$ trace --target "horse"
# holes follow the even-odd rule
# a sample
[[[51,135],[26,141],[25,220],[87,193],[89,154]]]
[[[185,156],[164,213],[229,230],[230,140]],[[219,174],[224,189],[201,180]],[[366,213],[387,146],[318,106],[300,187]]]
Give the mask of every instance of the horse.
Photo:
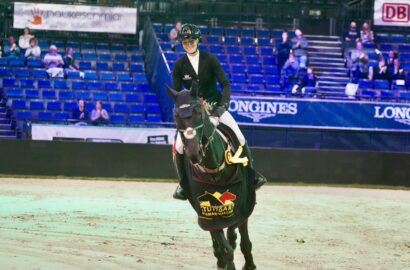
[[[217,258],[217,270],[235,270],[234,255],[237,236],[236,230],[238,227],[241,237],[240,247],[245,259],[243,270],[256,270],[252,254],[252,245],[248,231],[248,219],[252,213],[255,205],[255,190],[251,176],[247,167],[249,160],[245,157],[241,157],[242,148],[231,130],[222,124],[215,123],[217,118],[211,116],[204,103],[198,98],[198,88],[193,85],[190,90],[185,89],[178,92],[167,86],[167,92],[174,102],[174,118],[177,130],[180,134],[184,144],[185,167],[187,173],[188,183],[183,187],[187,194],[188,199],[198,216],[198,223],[201,228],[211,234],[214,256]]]

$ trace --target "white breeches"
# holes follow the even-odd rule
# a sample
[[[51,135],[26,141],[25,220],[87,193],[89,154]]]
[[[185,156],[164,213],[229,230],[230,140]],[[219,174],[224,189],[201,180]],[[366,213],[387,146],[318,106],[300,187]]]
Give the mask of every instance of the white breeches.
[[[241,145],[244,145],[246,142],[245,138],[235,120],[229,112],[230,111],[225,111],[219,118],[214,116],[210,116],[210,119],[212,123],[216,126],[220,123],[222,123],[228,126],[235,134],[238,140]],[[176,143],[175,148],[176,146],[176,150],[179,154],[183,154],[183,152],[184,146],[181,137],[180,132],[177,133]]]

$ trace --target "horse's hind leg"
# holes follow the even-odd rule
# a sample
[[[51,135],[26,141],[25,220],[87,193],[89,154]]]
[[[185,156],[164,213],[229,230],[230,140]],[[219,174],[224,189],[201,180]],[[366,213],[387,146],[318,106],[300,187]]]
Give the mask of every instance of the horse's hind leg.
[[[243,270],[254,270],[256,269],[256,265],[254,263],[252,253],[251,254],[252,248],[252,244],[249,237],[248,228],[248,221],[245,221],[244,223],[239,226],[239,231],[241,235],[241,242],[240,244],[241,250],[244,255],[245,260],[245,264],[243,268]]]
[[[226,265],[226,261],[225,260],[222,256],[221,248],[220,247],[217,241],[212,235],[212,233],[211,232],[212,243],[213,245],[214,255],[217,259],[217,264],[218,270],[222,270],[225,269]]]
[[[227,237],[230,244],[233,250],[237,249],[236,248],[236,242],[237,238],[236,227],[229,227],[227,230]]]
[[[220,249],[221,254],[226,263],[226,269],[229,270],[236,270],[233,260],[234,256],[233,250],[225,236],[224,231],[222,230],[214,230],[216,231],[211,231],[211,235],[213,239],[215,239]]]

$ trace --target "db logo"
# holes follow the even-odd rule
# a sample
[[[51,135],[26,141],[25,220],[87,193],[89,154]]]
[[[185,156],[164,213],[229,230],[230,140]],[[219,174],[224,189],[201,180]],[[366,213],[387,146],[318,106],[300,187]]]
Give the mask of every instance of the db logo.
[[[403,22],[405,23],[410,21],[410,6],[409,4],[397,3],[384,3],[382,9],[382,15],[383,13],[382,20],[385,22]]]

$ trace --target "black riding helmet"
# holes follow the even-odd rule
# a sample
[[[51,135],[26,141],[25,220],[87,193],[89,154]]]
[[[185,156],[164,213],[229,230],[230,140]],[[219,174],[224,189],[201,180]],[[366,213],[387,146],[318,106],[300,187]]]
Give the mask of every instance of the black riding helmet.
[[[181,41],[185,39],[199,39],[201,35],[201,33],[199,29],[196,25],[192,24],[183,24],[178,32],[178,40]]]

